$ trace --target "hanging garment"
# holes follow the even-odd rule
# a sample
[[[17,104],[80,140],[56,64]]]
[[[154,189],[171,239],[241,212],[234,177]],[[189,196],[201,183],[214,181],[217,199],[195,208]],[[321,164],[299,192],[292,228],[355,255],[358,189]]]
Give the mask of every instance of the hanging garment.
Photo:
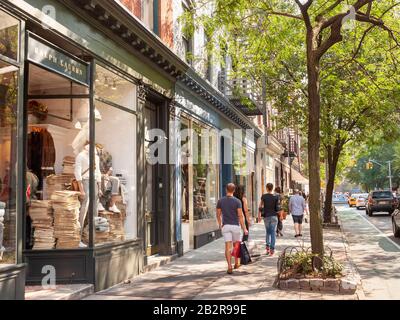
[[[50,175],[55,173],[54,168],[56,157],[56,153],[55,148],[54,141],[50,133],[46,129],[34,127],[28,137],[27,163],[28,167],[39,179],[39,184],[38,189],[43,191],[43,182],[46,177]]]

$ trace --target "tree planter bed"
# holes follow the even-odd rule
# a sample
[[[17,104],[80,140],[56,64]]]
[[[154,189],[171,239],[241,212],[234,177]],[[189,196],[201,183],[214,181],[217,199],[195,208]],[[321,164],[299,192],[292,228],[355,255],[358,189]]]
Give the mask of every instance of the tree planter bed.
[[[288,247],[283,251],[278,260],[278,268],[277,287],[282,290],[294,290],[309,291],[326,292],[342,294],[353,294],[357,291],[359,282],[349,270],[351,270],[348,265],[349,261],[344,261],[345,266],[336,261],[333,257],[332,251],[327,247],[325,251],[329,253],[324,256],[323,260],[310,253],[310,248],[306,249],[303,247]],[[317,260],[322,261],[322,269],[316,269],[316,265]]]

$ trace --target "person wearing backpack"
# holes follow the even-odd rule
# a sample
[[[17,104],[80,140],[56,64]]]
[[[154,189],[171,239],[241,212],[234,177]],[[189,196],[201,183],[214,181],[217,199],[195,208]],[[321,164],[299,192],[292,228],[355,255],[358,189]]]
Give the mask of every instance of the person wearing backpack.
[[[280,210],[279,199],[276,195],[273,194],[273,183],[268,183],[266,187],[267,193],[262,196],[261,201],[259,205],[259,212],[258,217],[260,222],[262,217],[264,218],[264,222],[266,233],[266,255],[273,256],[275,252],[276,232],[278,221],[278,214]]]

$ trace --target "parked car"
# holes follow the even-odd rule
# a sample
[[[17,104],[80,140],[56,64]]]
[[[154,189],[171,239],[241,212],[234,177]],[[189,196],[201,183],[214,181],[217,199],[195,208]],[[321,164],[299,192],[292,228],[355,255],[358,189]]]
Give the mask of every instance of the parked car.
[[[393,214],[392,217],[392,219],[393,233],[395,237],[400,238],[400,210],[398,209],[396,209]]]
[[[359,194],[356,200],[356,204],[355,205],[358,211],[361,208],[365,208],[366,206],[367,201],[368,197],[368,193],[363,193],[365,194]]]
[[[384,191],[374,191],[370,192],[366,206],[366,215],[372,216],[374,212],[387,212],[391,215],[398,206],[398,200],[393,195],[392,191]]]
[[[333,195],[332,202],[334,204],[347,204],[348,202],[348,197],[344,195],[340,194],[341,195]]]
[[[355,193],[357,194],[353,194],[349,197],[348,202],[349,206],[351,207],[356,206],[356,201],[359,195],[360,194]]]

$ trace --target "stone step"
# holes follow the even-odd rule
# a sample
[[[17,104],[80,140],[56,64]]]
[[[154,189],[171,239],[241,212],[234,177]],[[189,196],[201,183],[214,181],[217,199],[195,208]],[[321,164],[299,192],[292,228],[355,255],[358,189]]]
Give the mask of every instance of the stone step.
[[[161,266],[171,262],[178,258],[178,255],[176,254],[168,256],[158,256],[160,255],[152,256],[147,258],[147,264],[148,265],[144,266],[143,273],[145,273],[153,270]]]
[[[40,286],[27,286],[25,289],[25,300],[79,300],[84,298],[94,293],[94,284],[70,284],[68,285],[58,285],[54,288],[48,288]]]

